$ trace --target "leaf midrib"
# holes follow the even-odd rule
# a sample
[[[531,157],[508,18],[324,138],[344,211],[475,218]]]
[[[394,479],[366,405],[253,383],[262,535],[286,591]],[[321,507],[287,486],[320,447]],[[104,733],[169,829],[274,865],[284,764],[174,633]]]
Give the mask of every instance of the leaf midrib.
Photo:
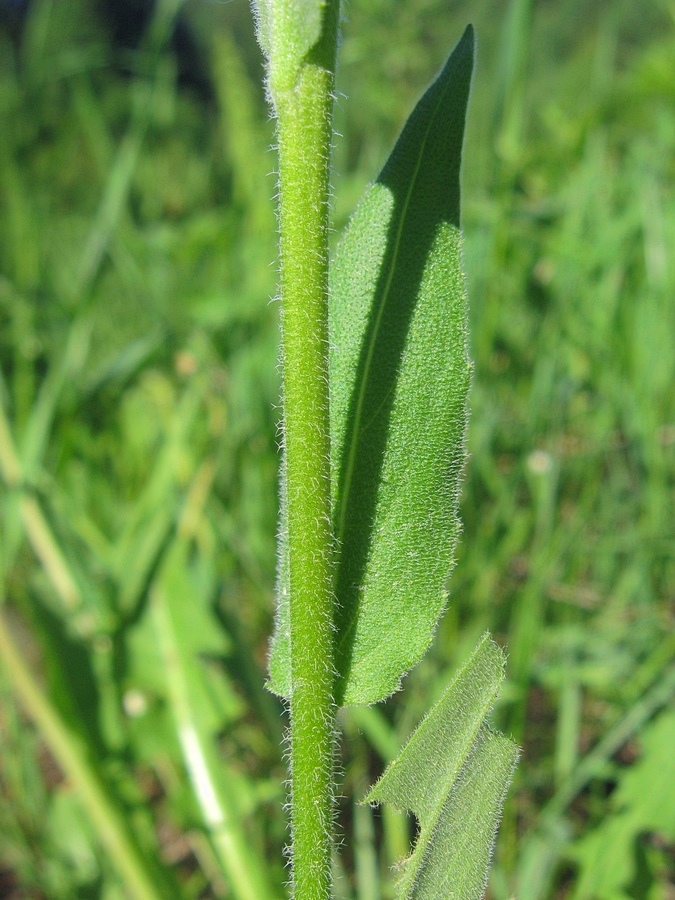
[[[361,423],[366,392],[375,347],[385,308],[389,300],[394,275],[397,265],[403,231],[411,201],[432,127],[439,109],[450,86],[448,82],[440,95],[421,142],[413,176],[410,181],[399,223],[394,244],[393,257],[379,307],[365,363],[363,376],[360,383],[355,415],[355,425],[347,459],[343,493],[340,499],[340,510],[336,532],[338,547],[342,545],[346,523],[346,518],[358,446],[362,432]]]

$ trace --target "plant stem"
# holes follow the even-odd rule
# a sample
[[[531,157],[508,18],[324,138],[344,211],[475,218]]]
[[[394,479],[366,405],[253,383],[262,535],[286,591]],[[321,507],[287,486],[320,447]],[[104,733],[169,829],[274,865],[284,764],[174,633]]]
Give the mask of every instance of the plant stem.
[[[292,668],[291,710],[293,879],[294,895],[299,900],[324,900],[330,896],[331,877],[334,711],[332,650],[333,638],[333,577],[330,482],[327,334],[329,183],[334,77],[340,0],[330,0],[324,9],[322,36],[303,61],[292,86],[275,93],[279,147],[279,200],[284,398],[284,427]]]

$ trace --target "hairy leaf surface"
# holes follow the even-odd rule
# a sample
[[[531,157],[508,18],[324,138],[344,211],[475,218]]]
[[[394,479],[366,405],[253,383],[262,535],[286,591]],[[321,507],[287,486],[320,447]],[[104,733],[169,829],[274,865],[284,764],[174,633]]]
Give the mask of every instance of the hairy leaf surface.
[[[403,875],[397,887],[398,900],[437,900],[442,897],[469,900],[482,897],[485,889],[491,853],[504,799],[517,758],[517,747],[508,739],[492,731],[485,721],[499,690],[504,674],[504,655],[498,646],[486,635],[440,700],[421,723],[399,755],[390,765],[366,798],[369,803],[390,802],[399,809],[413,812],[421,825],[413,853],[404,864]]]
[[[258,39],[262,49],[269,61],[270,85],[273,97],[277,89],[290,89],[303,60],[318,41],[321,35],[323,13],[326,5],[325,0],[287,0],[273,3],[268,0],[253,0],[253,7],[256,18]]]
[[[336,699],[340,704],[377,702],[397,689],[402,676],[424,655],[447,600],[446,585],[460,528],[456,512],[463,465],[470,366],[467,351],[467,303],[461,256],[459,176],[464,125],[473,63],[473,31],[469,26],[439,76],[416,106],[376,183],[366,192],[339,246],[331,271],[330,322],[330,379],[333,521],[337,544],[335,641]],[[272,689],[287,697],[291,692],[287,581],[283,573],[283,525],[278,619],[270,665]]]

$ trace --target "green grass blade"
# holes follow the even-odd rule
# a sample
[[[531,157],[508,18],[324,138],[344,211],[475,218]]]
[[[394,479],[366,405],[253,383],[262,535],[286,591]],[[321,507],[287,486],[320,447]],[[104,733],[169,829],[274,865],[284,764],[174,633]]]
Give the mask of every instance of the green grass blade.
[[[71,728],[41,689],[16,644],[4,617],[0,613],[0,656],[10,675],[15,691],[26,711],[39,731],[54,758],[78,795],[96,833],[126,887],[128,896],[140,900],[158,900],[169,893],[175,895],[176,886],[169,874],[163,872],[155,861],[147,858],[146,848],[141,848],[124,815],[101,778],[80,735]]]
[[[549,895],[552,874],[564,850],[566,837],[565,814],[571,803],[577,798],[592,779],[603,772],[612,756],[634,735],[638,733],[655,713],[672,702],[675,691],[675,667],[671,665],[665,667],[655,681],[621,719],[607,731],[598,743],[578,764],[575,769],[540,811],[537,824],[521,837],[516,882],[519,895],[535,898],[543,898]],[[671,641],[663,641],[667,652],[672,652]]]
[[[37,557],[44,568],[53,587],[66,610],[73,611],[79,607],[82,601],[81,592],[64,554],[52,532],[38,499],[31,494],[22,492],[19,496],[17,508],[21,519],[21,525]],[[8,489],[22,490],[24,471],[4,408],[0,401],[0,476]],[[15,526],[13,530],[12,552],[16,551],[16,542],[20,533]]]
[[[159,642],[164,660],[168,691],[184,762],[205,827],[234,896],[240,900],[256,900],[275,897],[275,892],[268,883],[264,866],[248,842],[237,808],[236,795],[231,785],[227,789],[223,763],[217,757],[215,738],[208,730],[210,700],[207,694],[199,660],[194,651],[193,643],[200,630],[196,623],[199,610],[192,598],[193,591],[187,566],[188,542],[178,537],[168,553],[151,594]]]
[[[675,709],[666,709],[644,729],[641,737],[642,755],[638,761],[621,773],[620,782],[611,799],[612,816],[608,816],[597,828],[586,833],[576,845],[572,856],[581,864],[581,873],[574,896],[578,900],[587,897],[608,898],[630,895],[625,888],[641,883],[639,853],[636,849],[641,835],[650,834],[661,835],[671,842],[675,839],[675,727]]]
[[[516,744],[489,729],[485,722],[503,679],[505,661],[503,653],[486,634],[471,658],[414,733],[404,748],[365,799],[372,804],[388,801],[398,808],[411,810],[419,820],[420,830],[412,856],[405,863],[402,878],[397,887],[397,897],[415,900],[433,900],[443,897],[472,900],[483,896],[494,841],[504,799],[518,754]]]

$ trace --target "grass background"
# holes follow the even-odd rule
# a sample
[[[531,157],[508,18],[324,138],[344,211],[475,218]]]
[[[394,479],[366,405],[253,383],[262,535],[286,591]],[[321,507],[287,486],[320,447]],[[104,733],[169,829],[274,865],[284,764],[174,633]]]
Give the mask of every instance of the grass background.
[[[3,5],[0,35],[0,567],[0,869],[0,895],[15,898],[124,897],[119,858],[137,859],[158,897],[245,897],[234,859],[266,874],[265,894],[282,897],[284,829],[281,707],[262,687],[272,615],[275,556],[278,395],[273,154],[258,53],[247,4],[158,1],[153,16],[110,18],[87,0],[34,0]],[[675,896],[673,445],[675,441],[675,189],[675,9],[671,0],[636,3],[371,0],[346,7],[337,110],[335,227],[337,235],[367,182],[375,176],[406,115],[469,21],[477,27],[478,55],[464,158],[464,222],[475,370],[461,545],[448,608],[432,650],[389,704],[341,716],[344,757],[339,897],[367,900],[392,897],[388,867],[405,851],[410,825],[396,816],[355,805],[488,627],[509,649],[509,678],[493,720],[524,748],[497,845],[489,897],[666,900]],[[189,731],[201,750],[219,814],[212,815],[184,738]],[[107,826],[127,836],[121,858],[109,850]]]

